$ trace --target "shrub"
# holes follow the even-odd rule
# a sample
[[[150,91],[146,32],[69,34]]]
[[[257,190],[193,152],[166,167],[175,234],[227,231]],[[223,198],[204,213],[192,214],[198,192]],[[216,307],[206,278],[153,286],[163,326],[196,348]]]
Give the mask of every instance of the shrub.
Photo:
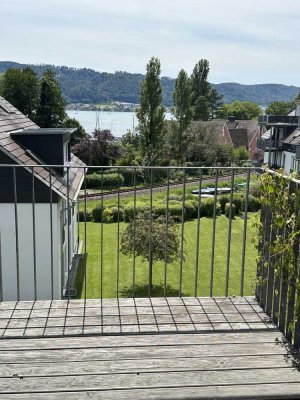
[[[109,223],[113,222],[113,218],[112,211],[108,208],[107,208],[103,210],[103,222],[105,223]]]
[[[134,216],[134,203],[132,202],[126,205],[124,209],[124,220],[125,222],[129,222],[133,220]],[[142,203],[138,203],[137,201],[136,206],[135,212],[136,216],[139,212],[143,211],[144,212],[148,210],[149,210],[149,205],[146,205]]]
[[[254,195],[249,194],[248,199],[248,211],[251,212],[258,212],[256,211],[260,210],[261,206],[260,200],[253,196]],[[245,205],[245,201],[246,199],[244,197],[244,207]]]
[[[213,217],[214,213],[214,199],[212,198],[204,198],[206,199],[202,199],[201,202],[203,209],[204,215],[208,217]],[[216,205],[216,215],[219,215],[221,211],[221,207],[219,202],[217,202]]]
[[[78,214],[79,222],[86,222],[84,221],[88,222],[92,221],[92,216],[91,212],[87,211],[86,210],[86,214],[85,212],[81,210]]]
[[[226,203],[230,203],[230,196],[228,195],[222,195],[218,197],[218,200],[220,204],[221,208],[221,211],[224,215],[225,211],[225,207]]]
[[[250,184],[249,193],[253,196],[257,198],[259,198],[261,194],[261,182],[258,180]]]
[[[101,222],[103,207],[100,205],[96,206],[92,211],[92,217],[94,222]]]
[[[198,217],[197,216],[197,207],[196,209],[191,201],[187,201],[189,202],[185,202],[185,209],[186,219],[190,219]]]
[[[173,220],[177,222],[181,222],[182,220],[182,205],[181,203],[177,203],[179,204],[171,205],[169,207],[169,213]],[[184,219],[186,219],[186,211],[184,208],[183,216],[184,214]]]
[[[132,169],[128,169],[123,170],[122,168],[121,174],[123,178],[125,186],[133,186],[134,184],[134,170]],[[136,174],[135,176],[136,184],[139,184],[144,182],[142,171],[138,169],[136,169]]]
[[[124,179],[122,175],[117,173],[111,173],[103,174],[103,176],[100,174],[94,173],[92,174],[87,176],[86,179],[86,186],[87,188],[98,189],[109,189],[118,188],[118,187],[123,185],[124,183]]]
[[[228,219],[230,215],[230,203],[226,203],[225,206],[225,215]],[[234,218],[236,214],[236,207],[233,203],[231,206],[231,217]]]
[[[123,221],[124,217],[124,212],[122,208],[118,208],[117,206],[110,206],[109,208],[111,212],[112,216],[114,222],[117,222],[119,217],[119,220],[120,222]]]
[[[233,194],[233,204],[235,205],[236,209],[236,214],[239,214],[241,212],[243,205],[243,197],[239,194]]]
[[[182,196],[171,194],[173,195],[169,195],[169,203],[170,201],[181,202],[182,200]],[[165,202],[167,202],[167,196],[165,199]]]

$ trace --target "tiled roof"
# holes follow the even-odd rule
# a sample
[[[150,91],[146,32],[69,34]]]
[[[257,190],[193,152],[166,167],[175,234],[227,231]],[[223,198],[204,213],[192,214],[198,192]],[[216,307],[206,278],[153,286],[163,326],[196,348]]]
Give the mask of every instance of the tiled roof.
[[[286,138],[285,139],[283,142],[284,143],[293,145],[297,145],[300,144],[300,128],[298,128]]]
[[[9,134],[14,131],[29,128],[33,129],[39,127],[14,107],[2,97],[0,95],[0,150],[9,156],[18,164],[24,165],[28,170],[28,165],[37,165],[37,159],[39,158],[31,157],[26,151],[26,149],[14,140],[14,138]],[[84,168],[79,168],[86,165],[73,154],[71,156],[71,168],[69,170],[69,193],[66,178],[61,176],[53,171],[42,167],[35,167],[34,170],[35,176],[42,181],[48,186],[50,186],[50,180],[54,191],[66,199],[68,195],[71,200],[75,200],[77,196],[84,177]]]
[[[227,124],[229,128],[229,131],[235,148],[236,147],[243,146],[247,148],[250,143],[257,134],[259,129],[259,125],[256,121],[248,120],[236,120],[234,121],[228,121]]]

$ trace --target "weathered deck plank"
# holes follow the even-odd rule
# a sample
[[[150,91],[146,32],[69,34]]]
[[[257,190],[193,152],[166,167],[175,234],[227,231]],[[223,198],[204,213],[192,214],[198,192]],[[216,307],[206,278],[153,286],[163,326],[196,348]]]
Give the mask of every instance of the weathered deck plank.
[[[159,299],[129,299],[89,300],[85,303],[81,300],[66,301],[22,302],[13,305],[3,304],[0,308],[0,326],[3,331],[3,337],[0,341],[0,398],[32,400],[43,399],[49,400],[92,399],[136,399],[273,399],[300,398],[300,383],[299,360],[278,330],[267,322],[267,317],[261,310],[253,298],[179,299]],[[202,332],[203,326],[208,332]]]

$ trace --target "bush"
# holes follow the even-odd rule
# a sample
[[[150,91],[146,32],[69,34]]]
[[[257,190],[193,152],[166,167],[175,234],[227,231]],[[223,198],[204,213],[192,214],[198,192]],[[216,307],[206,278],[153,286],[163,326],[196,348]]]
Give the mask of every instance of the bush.
[[[90,189],[109,189],[118,188],[118,187],[123,185],[124,183],[124,179],[122,175],[117,173],[111,173],[103,174],[103,176],[100,174],[94,173],[86,176],[86,187]]]
[[[187,221],[188,219],[197,218],[197,207],[196,209],[191,201],[187,201],[189,202],[185,202],[185,211]]]
[[[225,215],[228,219],[230,215],[230,203],[226,203],[225,206]],[[236,207],[233,203],[231,206],[231,217],[234,218],[236,214]]]
[[[113,218],[112,211],[108,208],[107,208],[103,210],[103,222],[105,223],[109,223],[113,222]]]
[[[119,208],[115,206],[111,206],[110,208],[109,206],[112,216],[114,222],[118,222],[118,217],[119,219],[119,221],[123,221],[124,217],[124,212],[122,208]]]
[[[85,212],[81,210],[78,214],[79,222],[86,222],[84,221],[88,222],[92,221],[92,216],[91,212],[87,211],[85,214]]]
[[[243,207],[243,197],[239,194],[233,194],[233,204],[235,205],[236,209],[236,214],[239,214],[241,211]]]
[[[179,204],[171,205],[169,207],[169,213],[173,220],[177,222],[181,222],[182,220],[182,205],[181,203],[177,203]],[[184,214],[184,219],[186,219],[186,211],[184,208],[183,216]]]
[[[132,169],[128,169],[123,170],[122,168],[121,175],[123,176],[124,184],[124,185],[129,186],[133,186],[134,184],[134,170]],[[138,169],[136,169],[136,174],[135,176],[136,180],[136,184],[139,184],[144,182],[142,171]]]
[[[206,199],[202,199],[201,202],[203,209],[204,216],[209,217],[213,217],[214,213],[214,199],[212,198],[204,198]],[[216,205],[216,215],[219,215],[221,211],[221,207],[219,202],[217,202]],[[201,209],[200,211],[202,211]]]
[[[169,202],[172,201],[181,202],[182,200],[182,196],[171,194],[173,195],[169,195],[169,199],[165,198],[165,202],[167,202],[167,200],[169,200]]]
[[[103,207],[100,205],[96,206],[92,211],[92,217],[94,222],[101,222]]]
[[[230,196],[228,195],[222,195],[218,197],[218,200],[220,204],[221,208],[221,211],[224,215],[225,211],[225,207],[226,203],[230,203]]]
[[[257,198],[259,198],[261,194],[261,182],[258,180],[250,184],[249,193],[253,196]]]
[[[126,205],[124,209],[124,220],[125,222],[129,222],[133,220],[134,216],[134,203],[132,202]],[[149,205],[146,205],[142,203],[138,203],[137,201],[136,206],[135,212],[136,216],[139,212],[143,212],[149,210]]]
[[[249,194],[248,199],[248,211],[251,212],[256,212],[260,210],[261,209],[261,205],[260,200],[253,196],[254,195]],[[244,197],[244,207],[245,205],[245,201],[246,199]]]

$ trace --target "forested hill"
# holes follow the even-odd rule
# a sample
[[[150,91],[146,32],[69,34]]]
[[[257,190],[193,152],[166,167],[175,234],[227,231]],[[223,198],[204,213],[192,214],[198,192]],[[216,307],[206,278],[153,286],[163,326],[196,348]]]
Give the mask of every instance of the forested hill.
[[[108,101],[117,101],[135,103],[139,103],[140,83],[143,78],[143,74],[133,74],[125,72],[105,73],[107,72],[98,72],[91,69],[77,69],[63,66],[43,65],[30,65],[40,76],[46,68],[51,68],[56,72],[56,76],[61,86],[67,102],[74,103],[78,102],[83,103],[98,103]],[[223,97],[224,102],[228,103],[237,100],[245,101],[246,100],[252,101],[264,106],[275,100],[291,101],[299,92],[300,88],[293,86],[289,86],[278,84],[269,84],[243,85],[236,83],[222,83],[213,85]],[[166,106],[172,105],[172,96],[175,80],[167,77],[162,77],[161,79],[163,90],[163,101]],[[9,68],[23,68],[28,65],[12,62],[0,61],[0,73],[4,72]]]

